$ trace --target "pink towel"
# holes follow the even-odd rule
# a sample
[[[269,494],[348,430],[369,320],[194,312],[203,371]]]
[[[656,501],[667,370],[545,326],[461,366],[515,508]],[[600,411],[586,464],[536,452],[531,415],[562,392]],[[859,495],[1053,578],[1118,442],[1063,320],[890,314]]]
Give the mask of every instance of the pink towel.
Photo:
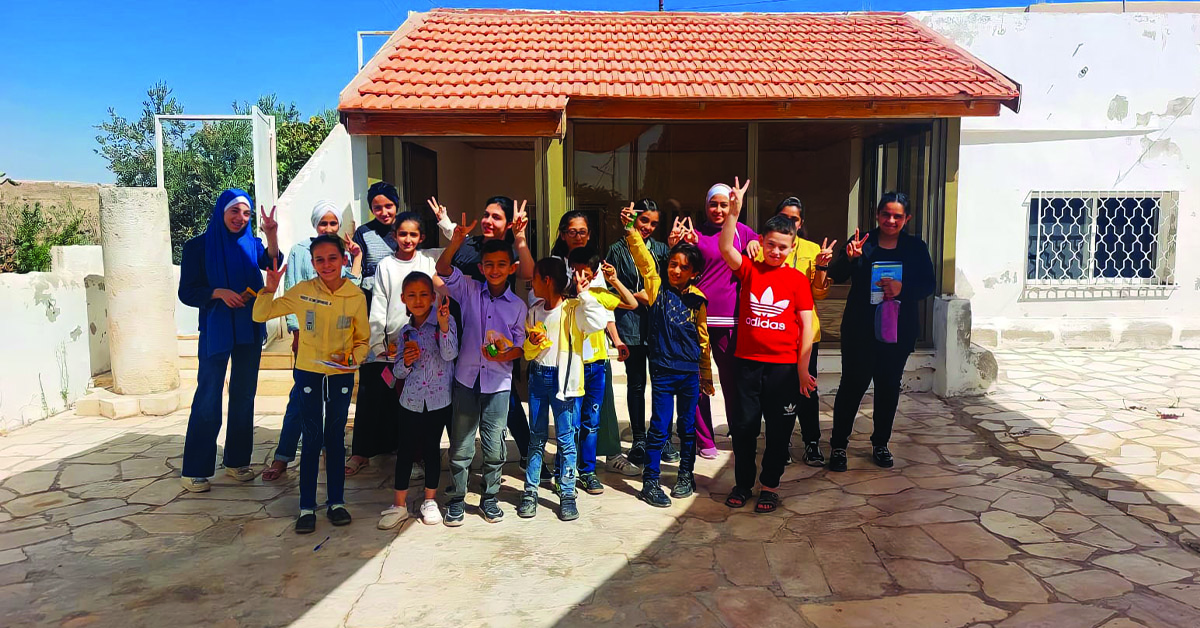
[[[898,320],[899,316],[900,302],[895,300],[886,300],[877,307],[876,314],[875,327],[876,339],[880,342],[890,344],[895,344],[898,340]]]

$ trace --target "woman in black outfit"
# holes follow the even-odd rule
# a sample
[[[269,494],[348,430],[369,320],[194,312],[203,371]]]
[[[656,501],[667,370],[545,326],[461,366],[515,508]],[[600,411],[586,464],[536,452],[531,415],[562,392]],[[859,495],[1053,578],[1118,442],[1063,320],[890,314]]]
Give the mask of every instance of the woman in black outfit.
[[[914,348],[919,326],[918,303],[932,294],[934,287],[934,272],[927,246],[920,238],[905,233],[904,228],[911,217],[908,196],[898,192],[887,192],[879,201],[876,215],[879,226],[860,239],[858,231],[847,245],[845,255],[838,258],[829,269],[829,276],[838,283],[852,280],[841,328],[842,375],[834,406],[834,420],[829,467],[830,471],[845,471],[847,467],[846,450],[861,400],[869,386],[874,382],[873,445],[872,459],[880,467],[893,467],[893,456],[887,448],[899,399],[901,381],[907,360]],[[899,281],[886,278],[878,282],[885,299],[900,301],[896,343],[885,343],[877,340],[875,331],[877,306],[870,302],[872,267],[876,262],[898,262],[902,264],[902,275]]]

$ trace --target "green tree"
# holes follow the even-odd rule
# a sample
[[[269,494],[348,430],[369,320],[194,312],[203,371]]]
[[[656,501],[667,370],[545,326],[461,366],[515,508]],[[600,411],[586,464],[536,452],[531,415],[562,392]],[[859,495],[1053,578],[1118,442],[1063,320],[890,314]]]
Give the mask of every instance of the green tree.
[[[182,246],[187,240],[205,230],[213,202],[223,189],[237,187],[254,193],[253,177],[252,126],[247,120],[204,122],[190,132],[193,123],[164,122],[164,181],[168,196],[173,254],[176,264],[180,261]],[[154,114],[183,114],[183,106],[174,98],[166,84],[159,82],[148,90],[141,117],[132,122],[118,115],[112,107],[108,111],[110,120],[96,126],[102,133],[96,137],[100,147],[96,152],[105,158],[120,186],[156,186],[154,146]],[[295,103],[284,103],[274,93],[259,97],[256,103],[235,102],[230,106],[234,113],[248,115],[255,104],[264,114],[275,116],[278,189],[283,191],[338,121],[336,110],[325,110],[305,122]]]
[[[56,228],[43,216],[41,203],[25,204],[20,211],[21,216],[16,228],[13,240],[13,255],[14,269],[16,273],[47,272],[51,270],[51,248],[55,246],[69,246],[83,243],[86,239],[81,230],[82,216],[77,215],[61,226]]]

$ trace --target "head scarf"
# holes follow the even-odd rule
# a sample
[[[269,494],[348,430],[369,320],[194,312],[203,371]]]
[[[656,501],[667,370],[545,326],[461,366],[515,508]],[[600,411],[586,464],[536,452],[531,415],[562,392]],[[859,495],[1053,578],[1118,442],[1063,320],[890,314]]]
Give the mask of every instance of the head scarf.
[[[715,195],[723,195],[727,197],[731,197],[732,189],[727,184],[719,183],[712,186],[707,193],[705,205],[707,205]]]
[[[224,288],[240,294],[249,287],[256,291],[263,287],[264,281],[258,262],[265,254],[265,249],[259,239],[251,233],[248,222],[238,233],[231,233],[225,225],[224,214],[228,208],[241,203],[253,208],[253,201],[248,193],[239,189],[228,189],[221,194],[214,205],[204,237],[205,252],[204,263],[208,283],[213,289]],[[207,324],[205,330],[207,355],[230,351],[234,345],[261,342],[264,328],[252,320],[250,307],[231,309],[215,299],[207,309]]]
[[[331,201],[325,200],[319,200],[314,207],[312,212],[311,219],[314,229],[317,228],[322,218],[327,214],[331,213],[338,217],[340,223],[339,209],[337,205]]]

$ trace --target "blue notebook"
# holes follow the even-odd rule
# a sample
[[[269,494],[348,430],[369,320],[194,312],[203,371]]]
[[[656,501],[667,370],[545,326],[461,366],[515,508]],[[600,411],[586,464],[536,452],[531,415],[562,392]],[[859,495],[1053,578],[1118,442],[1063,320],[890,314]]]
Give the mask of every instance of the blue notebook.
[[[876,262],[872,263],[870,302],[872,304],[880,304],[884,299],[884,294],[882,288],[877,285],[883,278],[890,278],[897,281],[903,281],[902,274],[902,262],[887,261],[885,262]]]

